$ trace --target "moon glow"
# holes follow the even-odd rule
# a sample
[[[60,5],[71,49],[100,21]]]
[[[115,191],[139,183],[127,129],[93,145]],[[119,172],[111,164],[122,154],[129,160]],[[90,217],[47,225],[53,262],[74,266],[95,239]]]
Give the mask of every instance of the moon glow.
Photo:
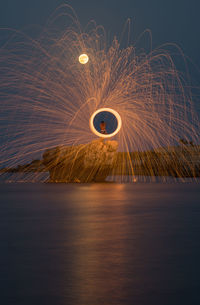
[[[81,64],[85,64],[88,63],[89,59],[88,55],[86,54],[81,54],[79,57],[79,61]]]

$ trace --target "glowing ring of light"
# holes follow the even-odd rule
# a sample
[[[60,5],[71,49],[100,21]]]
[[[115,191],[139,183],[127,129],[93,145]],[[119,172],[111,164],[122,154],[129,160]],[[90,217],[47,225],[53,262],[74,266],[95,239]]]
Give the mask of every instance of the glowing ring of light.
[[[122,121],[120,116],[118,112],[110,108],[101,108],[94,112],[90,118],[89,124],[90,126],[91,131],[96,135],[102,138],[107,138],[115,136],[119,131],[120,130],[122,125]],[[112,113],[115,117],[116,117],[118,125],[116,129],[113,133],[109,134],[103,134],[97,131],[94,126],[94,119],[97,114],[105,111]]]

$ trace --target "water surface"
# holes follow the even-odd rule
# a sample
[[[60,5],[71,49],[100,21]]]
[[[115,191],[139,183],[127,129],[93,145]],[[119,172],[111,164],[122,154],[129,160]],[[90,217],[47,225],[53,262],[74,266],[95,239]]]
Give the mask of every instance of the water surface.
[[[14,184],[0,184],[0,300],[3,305],[103,305],[133,305],[157,305],[200,304],[200,185],[196,183],[168,183],[164,184],[158,183],[72,185],[58,184]]]

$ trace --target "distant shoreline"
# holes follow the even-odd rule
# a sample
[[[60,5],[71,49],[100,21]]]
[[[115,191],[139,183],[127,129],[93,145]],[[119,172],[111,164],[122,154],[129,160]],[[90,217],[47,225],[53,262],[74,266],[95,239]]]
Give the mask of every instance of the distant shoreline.
[[[160,148],[154,151],[134,152],[126,153],[128,152],[118,152],[116,164],[110,173],[111,176],[123,175],[132,176],[130,175],[145,176],[155,176],[188,177],[192,178],[196,177],[200,177],[200,146],[198,145],[188,146],[190,145],[183,145],[181,146]],[[33,160],[31,163],[11,168],[7,167],[0,169],[0,173],[28,173],[33,172],[37,173],[42,172],[48,172],[48,170],[43,163],[43,160]],[[129,169],[131,164],[132,170]]]

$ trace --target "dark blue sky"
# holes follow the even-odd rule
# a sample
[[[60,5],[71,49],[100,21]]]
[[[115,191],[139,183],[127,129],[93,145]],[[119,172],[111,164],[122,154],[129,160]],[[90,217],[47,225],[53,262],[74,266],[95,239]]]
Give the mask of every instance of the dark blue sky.
[[[132,0],[103,0],[99,1],[91,0],[74,0],[68,2],[76,11],[82,24],[86,25],[89,20],[94,19],[112,33],[119,33],[122,29],[126,19],[130,17],[132,21],[132,35],[134,39],[147,28],[152,31],[153,41],[153,48],[167,42],[176,42],[188,56],[200,67],[200,60],[199,56],[200,46],[200,1],[196,0]],[[60,4],[65,2],[62,0],[0,0],[0,26],[3,27],[5,26],[17,28],[22,28],[30,24],[36,24],[43,25],[49,16]]]
[[[195,88],[200,88],[200,1],[196,0],[102,0],[73,0],[69,1],[59,0],[0,0],[0,27],[8,27],[20,29],[29,28],[29,25],[36,25],[43,26],[47,21],[51,14],[61,5],[66,3],[72,6],[76,12],[83,27],[91,20],[95,20],[98,24],[103,25],[107,32],[111,38],[115,35],[119,37],[123,29],[127,19],[131,18],[131,42],[135,42],[142,32],[147,29],[151,30],[152,35],[153,49],[167,43],[175,43],[180,47],[186,56],[189,70],[192,87],[195,87],[192,92],[196,107],[200,114],[200,109],[199,104],[200,90]],[[179,71],[186,73],[186,67],[182,57],[173,57]],[[147,35],[145,42],[141,45],[147,50],[149,50],[150,43]],[[0,42],[4,41],[4,37],[0,37]],[[0,36],[4,33],[0,31]]]

